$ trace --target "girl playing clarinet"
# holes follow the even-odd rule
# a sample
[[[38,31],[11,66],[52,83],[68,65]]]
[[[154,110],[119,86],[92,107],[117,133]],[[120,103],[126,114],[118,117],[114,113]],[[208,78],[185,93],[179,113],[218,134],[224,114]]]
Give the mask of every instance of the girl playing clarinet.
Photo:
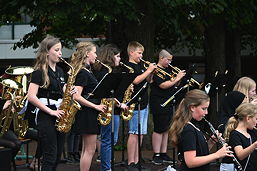
[[[228,139],[233,151],[234,151],[236,156],[239,160],[240,164],[241,164],[244,171],[255,171],[257,168],[257,162],[256,164],[257,156],[257,150],[256,152],[257,144],[257,131],[255,127],[257,123],[257,106],[253,104],[249,103],[242,103],[236,110],[236,111],[235,115],[230,118],[227,124],[224,135],[225,139]]]
[[[170,132],[172,144],[176,146],[180,155],[181,163],[180,170],[185,171],[195,170],[208,171],[210,170],[209,163],[217,159],[222,158],[226,156],[230,156],[231,152],[226,144],[220,149],[217,152],[210,154],[209,151],[215,143],[213,140],[207,141],[203,133],[198,126],[198,122],[202,120],[208,113],[207,111],[210,101],[209,96],[203,91],[195,89],[186,93],[185,97],[183,98],[178,107],[173,118],[173,122],[169,134]]]

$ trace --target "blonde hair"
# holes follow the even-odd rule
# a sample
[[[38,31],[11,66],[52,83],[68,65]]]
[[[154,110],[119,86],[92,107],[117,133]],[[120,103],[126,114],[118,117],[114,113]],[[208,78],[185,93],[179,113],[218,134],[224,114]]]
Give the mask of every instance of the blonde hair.
[[[234,87],[233,89],[234,91],[238,91],[244,94],[246,98],[245,98],[243,102],[247,102],[248,103],[250,102],[249,95],[249,90],[254,87],[256,87],[256,82],[252,79],[248,77],[241,77],[237,82]]]
[[[48,53],[51,48],[55,45],[59,43],[61,43],[59,39],[50,35],[47,35],[46,38],[43,39],[40,44],[36,55],[36,62],[34,66],[34,69],[37,70],[42,70],[43,74],[43,85],[39,87],[43,88],[47,88],[50,84],[50,80],[48,74]]]
[[[144,51],[144,46],[139,43],[140,42],[135,41],[131,41],[131,43],[130,41],[127,48],[127,52],[129,56],[131,51],[136,51],[136,49],[142,49],[140,50]]]
[[[209,101],[210,99],[208,95],[203,91],[198,89],[194,89],[186,93],[185,97],[183,98],[178,107],[173,118],[172,124],[170,130],[169,129],[170,138],[171,142],[175,147],[178,143],[179,136],[187,122],[189,122],[192,118],[192,113],[190,109],[191,106],[198,106],[205,102]]]
[[[97,47],[96,46],[94,43],[90,42],[80,42],[76,45],[76,49],[75,52],[71,55],[70,60],[70,64],[74,69],[76,71],[76,75],[84,66],[85,68],[86,63],[85,59],[88,52],[92,51],[93,47]]]
[[[225,141],[228,142],[231,131],[235,130],[237,127],[239,122],[243,120],[246,117],[254,117],[257,113],[257,106],[253,104],[249,103],[241,103],[243,104],[239,105],[234,116],[230,117],[226,126],[224,134]]]

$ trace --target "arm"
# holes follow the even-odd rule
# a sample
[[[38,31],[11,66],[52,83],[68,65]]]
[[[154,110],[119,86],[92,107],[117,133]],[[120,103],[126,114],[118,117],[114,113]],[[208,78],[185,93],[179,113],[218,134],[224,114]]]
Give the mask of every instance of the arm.
[[[208,155],[202,156],[196,156],[196,150],[188,151],[184,152],[184,155],[186,164],[189,168],[193,168],[202,166],[211,162],[217,159],[222,158],[226,156],[232,156],[228,154],[232,152],[228,150],[229,148],[226,143],[223,147],[216,152]]]
[[[148,82],[151,82],[152,78],[152,73],[157,66],[153,64],[150,64],[146,71],[140,75],[139,75],[134,79],[133,84],[137,85],[139,84],[146,79]]]
[[[53,116],[55,116],[59,118],[65,113],[61,110],[53,110],[51,109],[45,105],[39,100],[37,96],[39,85],[38,85],[34,83],[30,83],[28,90],[28,101],[32,103],[33,105],[37,107],[41,110]]]
[[[83,89],[83,87],[81,86],[75,86],[77,91],[77,93],[73,95],[74,100],[78,101],[79,103],[83,105],[94,109],[101,112],[104,112],[105,108],[105,105],[97,105],[87,100],[82,96],[81,96]]]
[[[177,76],[176,76],[174,80],[172,79],[166,81],[160,84],[159,87],[163,89],[167,89],[173,86],[178,83],[179,83],[179,82],[185,75],[186,74],[184,70],[183,70],[179,72]]]
[[[255,141],[255,142],[246,148],[244,150],[243,147],[241,145],[235,146],[234,149],[235,153],[239,160],[243,160],[251,154],[255,149],[256,147],[257,149],[257,141]]]

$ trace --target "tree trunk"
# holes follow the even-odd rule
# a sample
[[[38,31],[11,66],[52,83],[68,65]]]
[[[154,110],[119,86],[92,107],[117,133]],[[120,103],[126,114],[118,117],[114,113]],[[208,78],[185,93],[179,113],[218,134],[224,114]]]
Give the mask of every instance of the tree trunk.
[[[218,90],[217,90],[215,85],[213,81],[214,81],[215,72],[218,71],[218,73],[224,74],[226,64],[225,63],[225,37],[224,20],[220,17],[214,16],[216,17],[209,17],[210,21],[214,21],[206,28],[205,33],[205,42],[206,64],[206,82],[211,82],[214,87],[212,87],[211,100],[209,109],[209,113],[208,118],[212,121],[210,122],[216,123],[217,119],[217,113],[219,109],[220,101],[220,97],[222,97],[222,89],[220,86]]]
[[[112,21],[110,25],[110,29],[108,38],[110,43],[111,42],[117,44],[122,50],[122,57],[127,57],[127,46],[130,41],[137,41],[143,45],[145,49],[144,52],[145,59],[149,60],[153,57],[154,49],[154,42],[155,26],[153,8],[153,3],[151,0],[147,1],[137,1],[136,5],[138,6],[136,8],[141,9],[138,11],[142,11],[142,13],[140,17],[140,21],[135,21],[125,20],[125,17],[121,16],[117,16],[118,20],[114,21]]]
[[[228,83],[227,88],[227,90],[230,91],[232,90],[234,85],[235,85],[236,80],[241,76],[241,53],[240,55],[241,49],[241,35],[239,30],[237,29],[230,29],[229,31],[227,28],[226,33],[226,45],[225,43],[226,51],[226,66],[228,70],[229,76],[229,80],[232,80]]]

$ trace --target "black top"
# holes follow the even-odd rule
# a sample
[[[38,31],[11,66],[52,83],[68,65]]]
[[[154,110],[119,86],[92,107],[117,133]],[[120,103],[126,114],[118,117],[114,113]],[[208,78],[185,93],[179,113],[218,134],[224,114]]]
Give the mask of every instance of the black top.
[[[77,75],[76,78],[75,84],[76,86],[80,86],[84,87],[81,95],[85,98],[89,96],[87,95],[92,92],[98,83],[97,79],[95,77],[91,71],[85,69],[81,69]],[[89,98],[88,100],[91,101],[93,100]],[[93,101],[95,102],[94,99]]]
[[[77,112],[74,125],[73,130],[75,133],[84,134],[99,134],[100,132],[100,126],[98,123],[97,119],[98,115],[100,112],[90,107],[82,105],[82,109]],[[91,71],[87,69],[81,69],[77,75],[75,83],[76,86],[82,86],[83,90],[81,94],[84,98],[87,98],[89,93],[91,93],[99,82],[97,80]],[[86,99],[95,104],[100,104],[100,100],[89,97],[90,98]]]
[[[246,96],[242,93],[237,91],[231,91],[233,92],[229,92],[224,98],[223,104],[222,105],[222,109],[219,114],[219,132],[223,133],[225,129],[225,126],[229,118],[235,114],[235,111],[237,107],[241,104],[245,97]]]
[[[230,135],[229,142],[229,143],[234,151],[234,149],[237,146],[242,146],[243,148],[244,149],[250,146],[250,138],[245,137],[244,135],[236,130],[233,130]],[[257,151],[256,149],[251,153],[249,161],[247,165],[247,167],[245,171],[256,171],[257,169]],[[257,142],[257,130],[248,130],[248,132],[251,136],[252,142],[253,144],[256,140]],[[238,160],[242,166],[243,170],[244,169],[248,158],[247,156],[244,160]]]
[[[163,80],[162,78],[161,78],[155,74],[153,76],[153,81],[150,86],[151,89],[150,96],[154,96],[157,97],[167,100],[172,94],[171,93],[174,88],[173,87],[175,86],[169,87],[171,88],[164,89],[160,88],[159,85],[166,81],[170,80],[170,77],[166,75]],[[168,73],[170,73],[173,71],[169,68],[164,68],[166,69],[161,69]]]
[[[181,168],[182,171],[197,171],[210,171],[209,164],[194,168],[188,168],[186,165],[184,158],[184,152],[194,150],[196,150],[196,156],[204,156],[209,154],[209,151],[207,141],[204,135],[200,130],[201,129],[197,129],[189,123],[184,126],[184,127],[179,138],[178,145],[178,152],[182,155],[180,156],[182,161]],[[192,121],[192,122],[196,127],[196,121]]]
[[[93,72],[95,76],[99,83],[103,78],[108,72],[108,70],[106,68],[102,67],[100,71],[93,71]],[[121,111],[120,108],[119,108],[115,106],[114,114],[117,115],[119,115]],[[114,97],[120,102],[122,102],[123,98],[123,96],[121,97]],[[111,82],[110,84],[112,84]]]
[[[47,98],[56,100],[62,98],[63,94],[63,90],[62,89],[65,83],[65,76],[63,71],[60,67],[56,66],[56,71],[53,71],[49,66],[48,69],[48,75],[50,80],[50,84],[47,88],[43,88],[39,87],[37,96],[39,97],[37,98]],[[43,74],[42,70],[36,70],[32,73],[31,82],[32,83],[34,83],[40,86],[43,86]]]
[[[141,110],[146,108],[148,103],[148,92],[147,94],[148,84],[147,87],[146,87],[139,93],[138,97],[141,97],[140,106],[140,108]],[[146,70],[142,64],[142,63],[137,64],[129,62],[130,63],[126,64],[134,69],[134,73],[140,75],[146,71]],[[134,92],[131,97],[135,97],[134,96],[143,86],[147,81],[146,82],[146,78],[145,80],[138,84],[139,85],[134,85]],[[138,106],[136,103],[135,110],[138,110]],[[138,98],[134,99],[137,100],[134,102],[137,102]]]

